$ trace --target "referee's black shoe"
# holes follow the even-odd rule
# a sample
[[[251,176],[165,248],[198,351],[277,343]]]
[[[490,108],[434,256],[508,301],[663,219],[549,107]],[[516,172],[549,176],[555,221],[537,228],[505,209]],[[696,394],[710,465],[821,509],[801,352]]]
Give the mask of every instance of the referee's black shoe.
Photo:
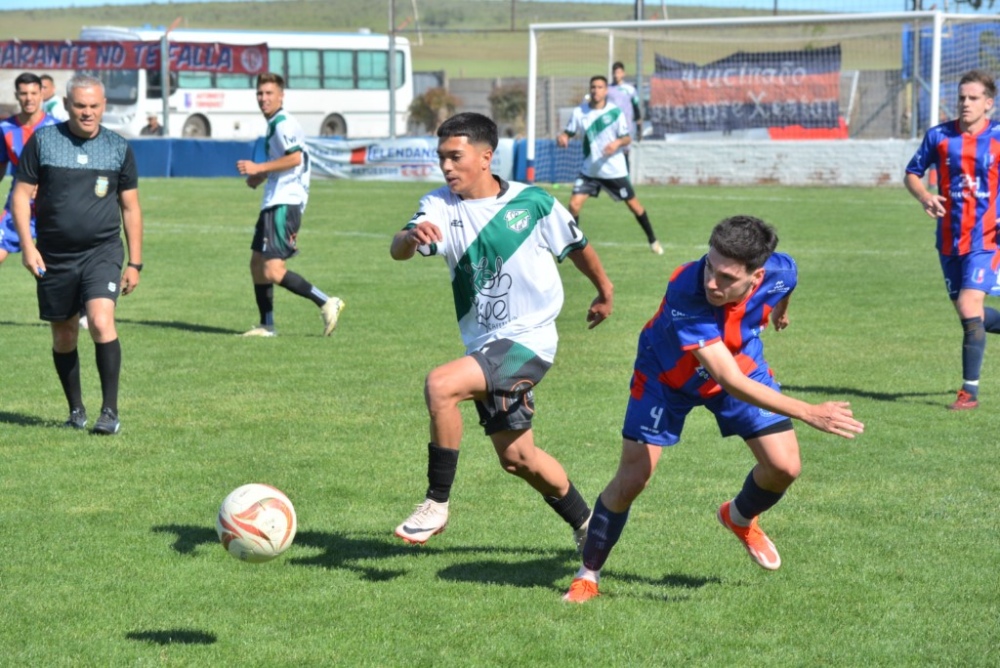
[[[120,422],[116,413],[111,408],[102,408],[100,416],[96,421],[91,433],[102,435],[113,435],[118,433],[120,429]]]
[[[87,422],[87,415],[85,409],[81,407],[71,409],[68,419],[62,426],[79,430],[85,429]]]

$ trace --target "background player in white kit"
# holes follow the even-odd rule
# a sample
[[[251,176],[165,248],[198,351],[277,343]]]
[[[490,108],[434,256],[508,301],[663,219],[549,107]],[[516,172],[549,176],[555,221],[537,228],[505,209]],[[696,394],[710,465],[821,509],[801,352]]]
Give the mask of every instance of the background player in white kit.
[[[467,355],[435,368],[426,378],[425,397],[430,418],[428,485],[425,499],[394,533],[408,543],[423,543],[446,528],[449,516],[449,496],[456,471],[463,426],[459,403],[473,399],[486,434],[490,437],[504,470],[527,481],[572,528],[578,548],[585,537],[590,509],[557,460],[534,445],[531,423],[534,411],[533,390],[553,362],[557,346],[556,318],[563,304],[563,290],[554,256],[560,260],[568,257],[598,291],[586,314],[591,328],[604,321],[612,312],[613,288],[596,253],[565,208],[543,189],[504,181],[491,173],[491,163],[498,140],[496,123],[481,114],[463,113],[448,119],[437,131],[439,162],[447,184],[425,196],[412,220],[392,240],[390,252],[395,260],[408,260],[416,254],[443,256],[449,267],[458,320]]]

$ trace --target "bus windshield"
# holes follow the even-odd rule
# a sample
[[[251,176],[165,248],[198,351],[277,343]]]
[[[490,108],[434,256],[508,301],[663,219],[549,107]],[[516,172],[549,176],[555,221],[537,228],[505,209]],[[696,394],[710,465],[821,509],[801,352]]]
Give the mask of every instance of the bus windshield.
[[[109,104],[126,105],[133,105],[139,100],[138,81],[138,72],[134,70],[92,70],[84,72],[101,80],[104,85],[106,99]]]

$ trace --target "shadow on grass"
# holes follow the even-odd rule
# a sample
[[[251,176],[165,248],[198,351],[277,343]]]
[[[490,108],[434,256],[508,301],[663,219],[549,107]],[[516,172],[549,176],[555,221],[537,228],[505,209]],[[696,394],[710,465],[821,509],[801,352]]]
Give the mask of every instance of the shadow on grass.
[[[800,386],[789,384],[781,384],[782,391],[792,393],[817,393],[831,396],[835,400],[842,396],[851,396],[879,401],[888,401],[892,402],[909,399],[917,399],[927,397],[951,397],[955,392],[880,392],[847,387],[813,386]],[[938,401],[923,401],[919,402],[930,405],[939,405]]]
[[[165,629],[163,630],[133,631],[126,634],[126,639],[154,643],[160,645],[182,644],[193,645],[199,644],[208,645],[216,642],[217,638],[214,634],[195,630],[179,629]]]
[[[4,411],[0,411],[0,424],[7,424],[20,426],[45,427],[62,427],[63,423],[59,421],[44,419],[35,416]]]
[[[0,326],[11,327],[11,326],[20,327],[42,327],[49,328],[49,323],[45,321],[22,322],[8,321],[0,320]]]
[[[123,323],[162,328],[170,328],[190,332],[231,335],[243,333],[240,330],[230,329],[177,321],[136,320],[126,319],[118,319],[117,323]]]
[[[545,550],[526,548],[504,548],[454,547],[438,549],[432,547],[406,545],[390,534],[374,534],[360,537],[334,533],[307,531],[297,533],[293,545],[302,548],[312,548],[321,551],[314,556],[289,558],[288,563],[298,566],[309,566],[350,571],[367,581],[378,582],[393,580],[406,574],[406,570],[375,567],[366,563],[376,560],[410,556],[423,557],[451,553],[455,554],[493,552],[513,554],[546,554]],[[526,562],[506,563],[499,561],[457,565],[444,570],[441,577],[458,581],[499,582],[524,586],[554,585],[555,581],[567,573],[567,552],[558,556]],[[199,546],[209,545],[222,550],[215,529],[192,525],[162,525],[151,527],[154,533],[172,534],[175,538],[171,548],[180,554],[193,555]]]

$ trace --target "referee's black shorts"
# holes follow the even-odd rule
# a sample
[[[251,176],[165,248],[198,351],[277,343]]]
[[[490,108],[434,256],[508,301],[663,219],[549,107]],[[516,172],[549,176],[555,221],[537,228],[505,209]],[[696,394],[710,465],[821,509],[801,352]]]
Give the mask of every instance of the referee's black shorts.
[[[52,322],[62,322],[78,316],[82,305],[93,299],[106,298],[116,302],[119,294],[124,256],[124,248],[120,238],[114,238],[96,247],[76,254],[51,257],[43,253],[46,269],[45,275],[37,280],[37,292],[40,320]]]

